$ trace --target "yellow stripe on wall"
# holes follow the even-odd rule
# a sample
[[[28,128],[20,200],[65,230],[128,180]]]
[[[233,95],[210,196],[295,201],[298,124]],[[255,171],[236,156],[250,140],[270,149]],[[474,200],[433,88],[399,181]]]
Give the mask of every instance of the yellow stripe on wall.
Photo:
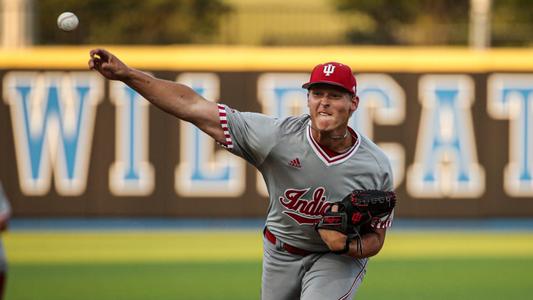
[[[511,257],[516,258],[527,257],[529,258],[533,257],[533,232],[516,233],[508,232],[484,232],[466,231],[462,232],[418,231],[414,232],[409,232],[393,233],[387,234],[387,238],[384,246],[377,258],[382,259],[411,259],[434,258],[476,258],[499,257]]]
[[[309,71],[316,64],[328,61],[339,61],[349,65],[357,72],[469,72],[476,73],[497,71],[520,72],[531,72],[533,68],[533,49],[495,49],[480,51],[463,48],[419,48],[377,47],[279,47],[203,46],[130,46],[109,46],[104,48],[110,50],[131,66],[147,70],[226,71],[230,72],[245,71]],[[0,50],[0,69],[87,69],[88,51],[95,46],[77,46],[75,47],[37,47],[24,49]]]
[[[260,230],[240,231],[153,231],[59,232],[10,232],[3,236],[9,263],[54,263],[131,262],[200,261],[259,261],[262,257],[262,239]],[[388,234],[384,247],[376,258],[380,260],[395,259],[508,257],[533,257],[533,233],[487,232],[420,232],[392,232]]]
[[[176,261],[228,261],[257,260],[261,259],[262,253],[261,235],[260,231],[163,231],[79,232],[74,231],[70,232],[11,232],[5,235],[5,243],[8,261],[14,263],[61,263],[78,262],[82,263],[101,262],[133,262],[144,261],[153,262]]]

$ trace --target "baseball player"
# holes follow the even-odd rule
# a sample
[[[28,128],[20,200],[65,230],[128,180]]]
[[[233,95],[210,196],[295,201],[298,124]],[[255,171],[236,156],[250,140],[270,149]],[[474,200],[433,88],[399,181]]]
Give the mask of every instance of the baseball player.
[[[313,69],[310,80],[302,86],[308,90],[308,102],[309,114],[279,119],[257,113],[240,112],[225,105],[208,101],[185,85],[156,78],[127,66],[112,54],[102,49],[95,49],[90,52],[89,67],[99,72],[108,79],[122,81],[134,89],[155,105],[178,118],[192,123],[234,154],[240,156],[253,165],[263,174],[269,193],[269,203],[264,234],[264,248],[261,296],[263,300],[300,299],[310,300],[337,299],[351,299],[362,281],[369,257],[378,254],[384,243],[386,230],[391,224],[393,213],[377,219],[364,226],[355,240],[340,231],[325,229],[315,229],[325,212],[338,209],[334,204],[356,189],[392,191],[393,187],[392,171],[386,156],[373,142],[348,126],[348,120],[359,104],[359,99],[356,95],[356,81],[350,68],[346,65],[334,62],[318,65]]]
[[[8,223],[11,213],[11,207],[7,198],[4,192],[2,185],[0,181],[0,231],[4,231],[8,228]],[[7,277],[7,261],[2,241],[0,238],[0,300],[4,298],[4,294]]]

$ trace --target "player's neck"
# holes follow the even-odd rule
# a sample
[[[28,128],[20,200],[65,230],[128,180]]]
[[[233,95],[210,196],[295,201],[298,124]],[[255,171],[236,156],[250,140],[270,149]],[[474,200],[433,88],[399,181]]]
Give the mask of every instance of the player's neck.
[[[350,133],[349,129],[345,127],[345,133],[340,135],[335,133],[327,132],[320,131],[312,128],[311,132],[314,139],[318,143],[322,146],[326,147],[333,151],[338,153],[342,153],[346,151],[352,147],[353,143],[352,135]]]

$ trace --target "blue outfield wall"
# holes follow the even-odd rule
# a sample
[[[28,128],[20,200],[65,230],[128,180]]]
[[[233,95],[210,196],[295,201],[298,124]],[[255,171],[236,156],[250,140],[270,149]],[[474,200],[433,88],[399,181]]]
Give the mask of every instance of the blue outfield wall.
[[[279,118],[306,112],[306,92],[300,85],[308,79],[310,69],[318,63],[335,60],[349,64],[357,76],[360,105],[350,121],[351,126],[380,145],[391,161],[395,187],[400,200],[396,213],[399,218],[485,219],[490,218],[532,218],[533,213],[533,70],[532,49],[492,49],[485,51],[457,48],[378,48],[358,47],[289,48],[211,47],[130,47],[110,46],[111,50],[130,65],[165,79],[188,84],[209,100],[222,102],[237,110],[261,112]],[[268,204],[265,185],[260,175],[249,165],[219,147],[207,136],[189,124],[179,121],[148,104],[140,95],[120,82],[110,82],[86,68],[90,46],[78,47],[48,47],[0,51],[0,179],[11,201],[15,217],[30,218],[64,217],[181,218],[259,218],[265,215]],[[313,190],[308,190],[291,212],[305,216],[313,202]],[[285,195],[272,195],[275,202]]]

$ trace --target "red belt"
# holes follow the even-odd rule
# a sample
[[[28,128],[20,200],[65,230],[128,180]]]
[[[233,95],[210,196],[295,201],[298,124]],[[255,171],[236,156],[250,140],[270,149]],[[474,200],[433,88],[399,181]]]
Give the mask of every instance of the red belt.
[[[303,256],[310,255],[308,254],[315,253],[310,251],[295,247],[288,244],[282,242],[280,246],[288,252],[292,254]],[[267,240],[271,242],[272,244],[276,245],[277,238],[276,238],[274,234],[272,234],[265,226],[264,234]]]

